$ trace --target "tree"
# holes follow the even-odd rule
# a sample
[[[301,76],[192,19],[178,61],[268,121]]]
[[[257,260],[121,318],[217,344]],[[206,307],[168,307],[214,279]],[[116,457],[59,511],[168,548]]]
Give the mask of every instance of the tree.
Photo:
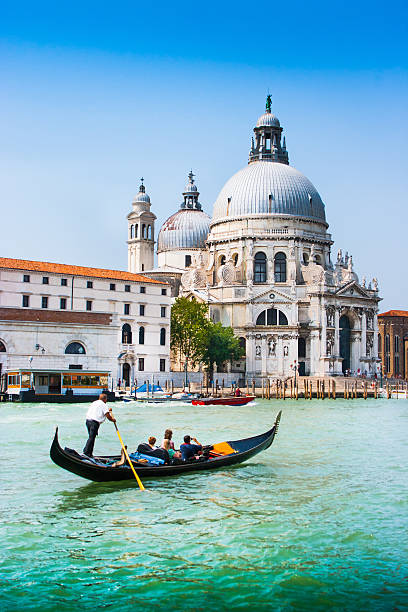
[[[206,364],[208,371],[211,377],[215,363],[219,368],[226,361],[237,360],[243,356],[244,350],[240,345],[239,339],[235,336],[232,327],[223,327],[221,323],[215,324],[211,322],[203,342],[201,361]]]
[[[202,360],[204,343],[204,339],[211,324],[208,318],[208,308],[206,304],[200,304],[194,300],[190,300],[184,297],[178,297],[171,309],[171,338],[170,343],[173,350],[178,351],[185,361],[185,370],[187,374],[188,364],[192,366]]]

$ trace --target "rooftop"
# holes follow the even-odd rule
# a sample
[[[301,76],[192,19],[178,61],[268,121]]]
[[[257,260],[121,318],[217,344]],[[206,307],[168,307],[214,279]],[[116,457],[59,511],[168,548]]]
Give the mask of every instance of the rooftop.
[[[400,310],[390,310],[383,313],[378,314],[378,317],[386,317],[384,316],[393,317],[408,317],[408,311]]]
[[[4,258],[0,257],[0,269],[12,269],[37,272],[44,272],[58,274],[64,274],[72,276],[81,276],[97,278],[104,278],[114,280],[133,281],[133,282],[157,284],[167,284],[162,281],[155,280],[143,275],[121,271],[63,264],[47,262],[43,262],[8,258]]]

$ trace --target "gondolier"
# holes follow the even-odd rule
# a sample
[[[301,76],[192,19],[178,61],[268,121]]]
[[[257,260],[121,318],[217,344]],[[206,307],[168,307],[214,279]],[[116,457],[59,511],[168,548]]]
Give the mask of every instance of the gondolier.
[[[104,422],[106,418],[115,423],[116,421],[115,417],[113,416],[111,408],[107,406],[107,394],[101,394],[98,399],[92,403],[88,409],[86,416],[86,425],[88,432],[88,439],[83,450],[84,454],[90,457],[93,456],[94,443],[99,430],[100,424]]]

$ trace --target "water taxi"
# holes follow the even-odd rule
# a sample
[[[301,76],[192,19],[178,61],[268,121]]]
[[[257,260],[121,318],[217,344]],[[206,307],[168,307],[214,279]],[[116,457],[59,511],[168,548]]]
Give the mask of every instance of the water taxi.
[[[33,369],[18,369],[7,372],[7,388],[5,392],[10,401],[29,402],[58,402],[65,403],[89,402],[98,398],[100,393],[106,393],[109,401],[115,401],[115,396],[113,392],[108,391],[109,372],[105,371],[85,370]]]

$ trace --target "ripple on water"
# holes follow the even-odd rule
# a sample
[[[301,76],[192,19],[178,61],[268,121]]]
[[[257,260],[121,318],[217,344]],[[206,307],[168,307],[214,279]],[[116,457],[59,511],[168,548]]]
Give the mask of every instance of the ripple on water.
[[[122,435],[130,449],[152,432],[158,436],[170,425],[178,442],[186,432],[204,441],[240,438],[268,429],[280,407],[284,407],[279,435],[272,447],[246,464],[229,470],[145,482],[148,490],[142,494],[134,483],[89,483],[54,466],[47,455],[55,424],[59,424],[62,444],[81,449],[85,439],[84,405],[2,405],[1,457],[9,469],[1,471],[0,576],[3,607],[7,610],[85,610],[99,608],[130,610],[146,607],[167,610],[243,609],[272,610],[345,610],[380,610],[401,610],[408,607],[407,528],[407,402],[339,401],[333,402],[258,402],[256,406],[207,410],[189,406],[150,406],[125,404],[114,406]],[[109,424],[103,425],[96,444],[96,453],[117,453],[117,436]]]

